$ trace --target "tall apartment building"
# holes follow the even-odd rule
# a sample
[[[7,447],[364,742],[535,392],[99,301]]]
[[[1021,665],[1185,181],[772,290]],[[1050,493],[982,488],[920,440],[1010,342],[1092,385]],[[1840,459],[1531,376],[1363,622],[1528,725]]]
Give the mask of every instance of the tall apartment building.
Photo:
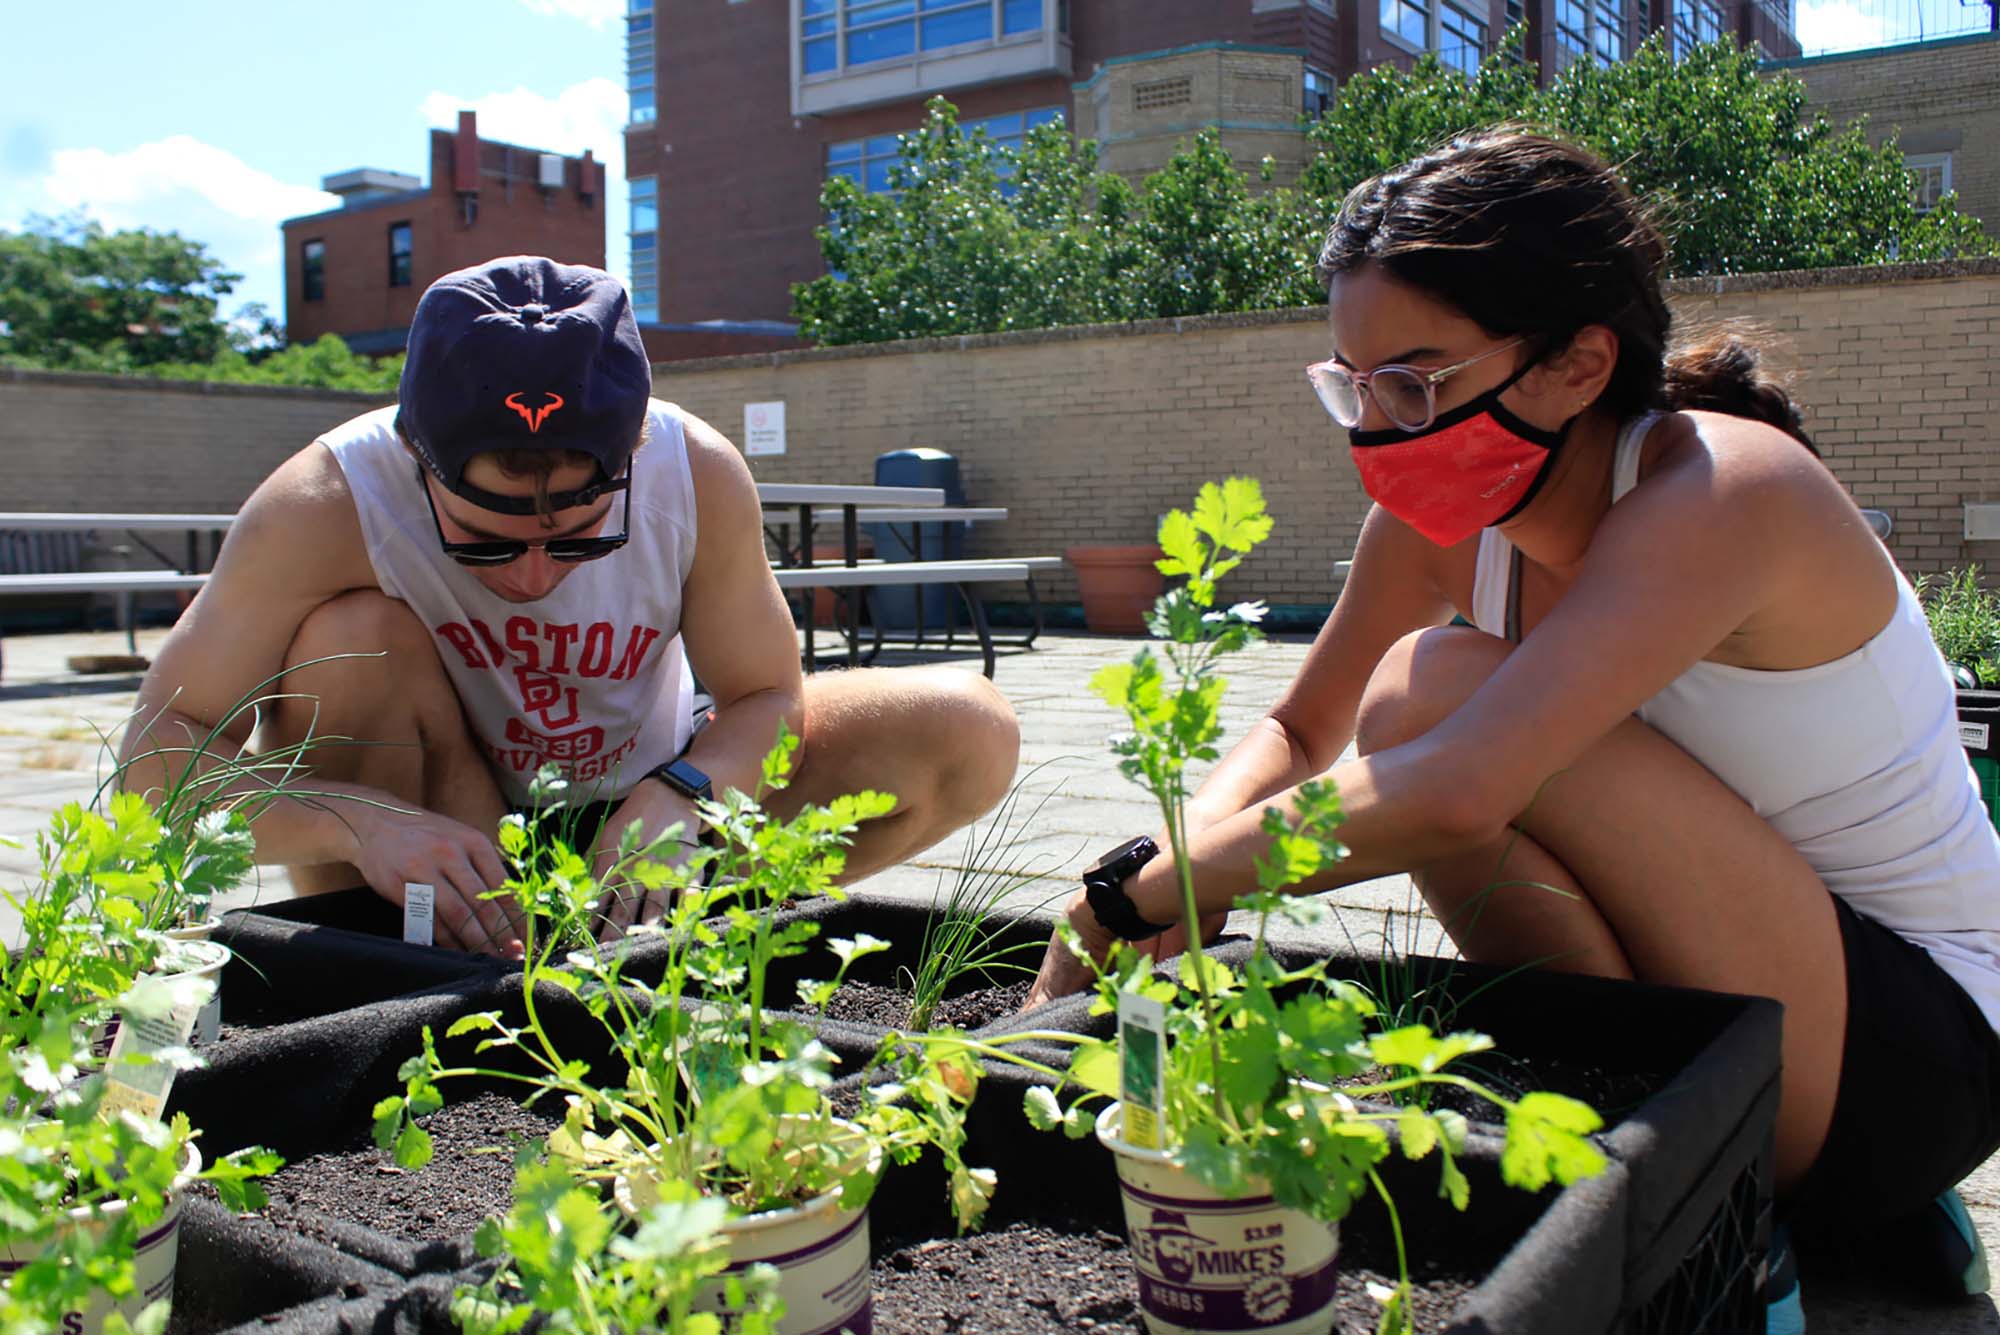
[[[605,264],[604,168],[589,151],[576,158],[479,138],[475,112],[461,110],[456,131],[433,130],[430,135],[430,186],[407,174],[364,168],[327,176],[321,187],[341,197],[341,208],[284,221],[286,337],[290,343],[310,342],[327,333],[340,334],[357,353],[386,354],[403,350],[417,300],[427,286],[443,274],[499,256],[527,253],[601,267]]]
[[[1232,153],[1247,166],[1268,153],[1293,172],[1304,159],[1300,117],[1325,107],[1341,80],[1384,63],[1410,64],[1425,50],[1471,70],[1512,26],[1526,25],[1526,51],[1549,74],[1576,60],[1617,61],[1655,29],[1679,46],[1731,33],[1779,58],[1796,54],[1791,0],[630,0],[626,37],[632,120],[626,132],[634,304],[643,322],[679,327],[788,319],[790,286],[824,271],[815,238],[822,181],[839,172],[869,190],[885,188],[897,134],[917,127],[929,96],[949,95],[965,123],[1006,144],[1055,116],[1102,144],[1105,167],[1135,177],[1160,166],[1181,138],[1215,125]]]

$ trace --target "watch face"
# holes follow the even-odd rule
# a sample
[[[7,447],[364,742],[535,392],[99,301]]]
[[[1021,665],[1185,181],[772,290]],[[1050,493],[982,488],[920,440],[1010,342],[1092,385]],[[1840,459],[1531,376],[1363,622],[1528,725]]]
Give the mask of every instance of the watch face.
[[[1094,872],[1108,869],[1128,857],[1143,846],[1149,845],[1151,841],[1149,836],[1139,836],[1120,845],[1104,855],[1089,869]]]
[[[711,785],[708,776],[697,768],[683,760],[677,760],[659,770],[664,779],[673,787],[684,795],[699,798],[705,798],[711,796]]]

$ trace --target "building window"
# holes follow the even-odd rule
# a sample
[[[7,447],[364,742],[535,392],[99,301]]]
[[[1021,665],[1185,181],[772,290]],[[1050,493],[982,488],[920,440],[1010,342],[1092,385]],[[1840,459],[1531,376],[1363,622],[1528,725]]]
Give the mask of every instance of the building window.
[[[1044,27],[1044,0],[800,0],[801,71],[804,76],[829,75],[848,68],[912,57],[918,54],[1040,34]]]
[[[1469,78],[1476,74],[1487,47],[1487,26],[1485,22],[1446,0],[1439,8],[1440,29],[1437,50],[1442,63]]]
[[[1428,46],[1428,18],[1427,0],[1380,0],[1379,21],[1382,32],[1415,49],[1422,50]]]
[[[321,240],[309,240],[302,243],[301,252],[302,297],[306,301],[323,300],[325,293],[325,243]]]
[[[1708,0],[1673,0],[1672,17],[1671,50],[1675,59],[1683,59],[1699,46],[1718,40],[1722,34],[1722,20],[1720,10]]]
[[[627,89],[630,101],[629,124],[651,123],[656,117],[655,84],[655,19],[652,0],[631,0],[627,17],[626,52]]]
[[[1622,0],[1556,0],[1555,13],[1557,69],[1561,69],[1578,60],[1588,58],[1606,66],[1617,63],[1623,56],[1625,49]]]
[[[399,222],[390,225],[388,235],[389,287],[403,287],[412,285],[412,234],[411,223]]]
[[[1308,119],[1316,120],[1325,115],[1332,105],[1335,92],[1335,85],[1332,75],[1309,65],[1304,68],[1303,87],[1303,112]]]
[[[888,174],[898,160],[900,135],[892,134],[829,144],[826,150],[826,176],[844,176],[865,193],[892,193]],[[1061,108],[1047,107],[960,122],[960,132],[968,136],[983,131],[991,145],[1018,153],[1024,148],[1027,133],[1042,125],[1060,121],[1063,115]],[[1012,194],[1013,160],[1003,160],[996,166],[1006,193]]]
[[[660,300],[658,178],[650,176],[629,179],[629,236],[631,256],[631,303],[635,319],[646,324],[659,322]]]
[[[1910,154],[1904,156],[1904,162],[1912,177],[1912,203],[1919,214],[1934,212],[1946,194],[1952,191],[1952,153]]]

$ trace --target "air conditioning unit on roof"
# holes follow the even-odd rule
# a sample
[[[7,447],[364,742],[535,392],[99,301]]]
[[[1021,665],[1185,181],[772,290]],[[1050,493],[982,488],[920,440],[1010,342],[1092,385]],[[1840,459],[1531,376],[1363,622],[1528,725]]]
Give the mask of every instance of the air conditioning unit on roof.
[[[563,188],[565,173],[565,158],[560,154],[540,154],[539,165],[539,184],[541,188],[553,190]]]

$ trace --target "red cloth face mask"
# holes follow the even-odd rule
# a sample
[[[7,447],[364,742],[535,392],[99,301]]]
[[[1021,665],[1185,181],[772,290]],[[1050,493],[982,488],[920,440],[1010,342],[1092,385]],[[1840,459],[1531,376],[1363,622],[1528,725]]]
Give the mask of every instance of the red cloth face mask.
[[[1440,547],[1454,546],[1483,529],[1508,521],[1532,499],[1546,478],[1548,466],[1575,418],[1550,432],[1525,423],[1500,403],[1499,397],[1527,368],[1500,386],[1441,416],[1417,434],[1397,429],[1350,432],[1351,454],[1365,491],[1376,503]]]

